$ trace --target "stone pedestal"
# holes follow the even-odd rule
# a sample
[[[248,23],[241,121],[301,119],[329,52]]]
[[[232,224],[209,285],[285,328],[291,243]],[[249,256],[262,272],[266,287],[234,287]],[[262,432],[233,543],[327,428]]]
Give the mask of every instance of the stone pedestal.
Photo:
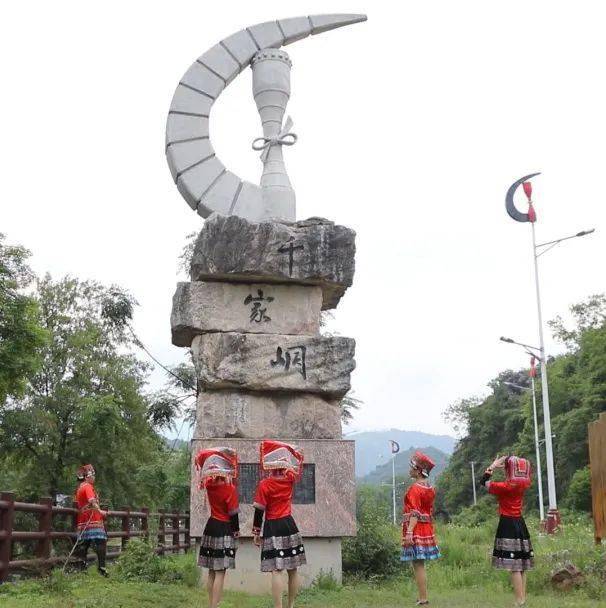
[[[229,571],[225,579],[225,589],[232,591],[240,591],[248,594],[269,595],[271,591],[271,574],[259,572],[260,556],[260,549],[255,546],[250,538],[241,538],[237,553],[237,570]],[[304,538],[307,561],[307,565],[299,570],[299,576],[302,587],[310,587],[320,574],[332,573],[338,583],[342,583],[342,565],[341,538]],[[208,570],[202,569],[201,586],[205,585],[208,574]],[[282,576],[287,576],[285,571]]]
[[[307,471],[300,483],[299,494],[306,493],[298,499],[296,490],[293,502],[293,514],[303,537],[335,537],[352,536],[356,534],[354,459],[354,440],[306,440],[281,436],[281,440],[297,444],[304,452]],[[237,450],[241,465],[249,465],[253,475],[259,476],[259,441],[252,439],[228,439],[223,437],[202,439],[194,437],[192,442],[193,453],[197,453],[201,449],[220,445]],[[209,514],[206,495],[198,490],[196,476],[192,474],[191,501],[191,536],[200,537]],[[251,501],[241,503],[240,522],[242,537],[252,537],[252,523],[254,511]],[[253,483],[249,488],[247,478],[242,477],[239,484],[241,496],[250,496]]]
[[[354,442],[341,439],[341,400],[350,388],[350,375],[354,368],[354,339],[320,335],[320,310],[335,307],[354,277],[355,232],[318,217],[300,222],[251,222],[239,217],[214,214],[207,220],[197,240],[192,261],[190,283],[180,283],[174,296],[171,323],[173,344],[191,348],[199,389],[196,426],[192,443],[193,456],[202,448],[225,445],[236,450],[241,463],[238,484],[241,507],[241,546],[237,556],[237,569],[226,577],[228,588],[263,593],[269,591],[269,577],[260,575],[260,551],[251,542],[254,492],[259,478],[259,444],[261,439],[279,439],[296,445],[303,450],[305,462],[301,479],[294,488],[293,514],[305,540],[308,563],[300,572],[304,586],[311,584],[321,570],[341,578],[341,538],[356,534],[355,505]],[[198,479],[192,466],[191,515],[191,536],[200,538],[209,514],[205,493],[198,489]]]

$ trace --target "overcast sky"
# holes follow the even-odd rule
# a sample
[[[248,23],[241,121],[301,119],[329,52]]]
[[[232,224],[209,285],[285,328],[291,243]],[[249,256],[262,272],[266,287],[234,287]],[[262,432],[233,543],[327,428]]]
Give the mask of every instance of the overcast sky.
[[[355,418],[353,429],[392,427],[431,432],[452,432],[440,414],[454,399],[486,392],[486,383],[501,370],[526,365],[525,354],[497,340],[503,334],[536,344],[537,332],[529,225],[514,222],[505,214],[504,195],[509,185],[524,174],[543,171],[534,182],[539,240],[549,240],[595,226],[595,235],[567,242],[540,259],[545,318],[549,320],[586,296],[605,291],[606,183],[604,179],[605,113],[603,6],[600,2],[509,1],[355,2],[204,1],[136,2],[22,2],[4,5],[1,50],[1,232],[32,250],[35,271],[94,279],[127,287],[140,303],[135,320],[136,331],[157,357],[168,364],[181,362],[186,351],[171,346],[169,315],[177,276],[177,258],[187,234],[201,228],[203,222],[184,202],[172,181],[164,155],[165,119],[176,84],[192,62],[219,40],[244,27],[268,20],[324,12],[368,12],[368,22],[299,41],[287,48],[293,62],[291,102],[288,107],[300,142],[285,150],[286,164],[297,195],[298,219],[321,215],[358,232],[355,282],[336,311],[332,329],[357,340],[353,391],[365,403]],[[230,85],[213,109],[211,133],[218,156],[241,177],[258,183],[262,165],[249,145],[262,131],[251,93],[251,72],[247,69]],[[546,349],[553,354],[559,347],[549,339]]]

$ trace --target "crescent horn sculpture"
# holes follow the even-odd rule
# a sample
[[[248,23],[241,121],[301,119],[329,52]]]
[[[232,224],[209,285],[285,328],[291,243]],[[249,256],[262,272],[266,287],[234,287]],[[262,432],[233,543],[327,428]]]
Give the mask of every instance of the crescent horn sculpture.
[[[540,175],[540,172],[536,172],[525,176],[519,179],[510,186],[506,195],[506,210],[510,217],[516,221],[521,222],[530,222],[531,220],[528,213],[523,213],[517,210],[514,203],[514,194],[518,187],[526,181],[535,176]]]
[[[296,219],[294,193],[287,176],[282,158],[282,146],[293,144],[297,136],[289,132],[292,121],[282,122],[290,91],[290,61],[286,52],[275,50],[306,37],[366,20],[367,16],[356,14],[331,14],[306,16],[267,22],[248,27],[222,40],[197,59],[182,77],[172,99],[166,127],[166,152],[169,168],[179,191],[190,206],[206,219],[213,211],[226,215],[237,215],[253,221],[276,218],[292,221]],[[263,137],[255,139],[255,149],[262,150],[264,170],[260,186],[245,181],[227,169],[217,157],[211,144],[209,125],[212,106],[224,89],[250,63],[253,68],[253,91],[263,125]]]

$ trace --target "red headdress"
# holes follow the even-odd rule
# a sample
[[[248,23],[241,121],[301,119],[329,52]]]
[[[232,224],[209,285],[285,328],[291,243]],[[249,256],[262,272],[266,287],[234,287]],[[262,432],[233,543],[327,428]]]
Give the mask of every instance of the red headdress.
[[[529,486],[531,482],[531,467],[530,462],[526,459],[511,455],[505,462],[505,468],[506,480],[518,483],[522,485]]]
[[[303,452],[295,446],[283,442],[272,440],[263,440],[260,446],[260,460],[261,466],[264,471],[277,470],[284,469],[299,478],[302,474],[303,462]]]
[[[430,471],[434,468],[435,464],[433,460],[423,453],[421,451],[417,450],[412,457],[410,462],[411,466],[419,470],[424,477],[429,477]]]
[[[95,475],[95,470],[92,464],[87,464],[81,466],[77,469],[76,476],[79,481],[83,481],[89,477]]]
[[[200,450],[195,459],[195,464],[199,473],[200,481],[200,488],[205,487],[215,478],[219,477],[223,477],[229,480],[233,480],[237,478],[238,472],[238,459],[237,454],[233,449],[225,447],[212,448]]]

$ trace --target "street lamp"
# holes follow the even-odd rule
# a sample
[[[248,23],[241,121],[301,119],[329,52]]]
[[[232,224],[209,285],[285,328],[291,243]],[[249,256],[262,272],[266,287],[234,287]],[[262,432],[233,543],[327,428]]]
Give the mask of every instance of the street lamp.
[[[536,243],[535,225],[537,217],[532,200],[532,186],[529,179],[540,174],[536,173],[522,177],[510,186],[506,195],[506,209],[511,218],[519,222],[528,222],[531,226],[535,283],[538,318],[539,340],[540,344],[538,358],[541,363],[541,379],[543,402],[544,425],[549,506],[546,528],[547,532],[553,532],[559,526],[560,518],[557,506],[550,412],[547,372],[543,330],[543,324],[538,271],[538,257],[563,241],[588,235],[594,232],[594,229],[585,230],[569,236],[539,244]],[[528,213],[522,213],[514,206],[514,193],[521,184],[528,200]]]
[[[538,427],[536,396],[535,385],[535,375],[533,362],[531,362],[531,388],[521,386],[511,382],[504,382],[504,384],[526,391],[531,390],[532,392],[534,431],[535,448],[537,469],[538,499],[539,503],[540,521],[544,523],[544,505],[542,481],[542,471],[540,453],[540,445]]]

